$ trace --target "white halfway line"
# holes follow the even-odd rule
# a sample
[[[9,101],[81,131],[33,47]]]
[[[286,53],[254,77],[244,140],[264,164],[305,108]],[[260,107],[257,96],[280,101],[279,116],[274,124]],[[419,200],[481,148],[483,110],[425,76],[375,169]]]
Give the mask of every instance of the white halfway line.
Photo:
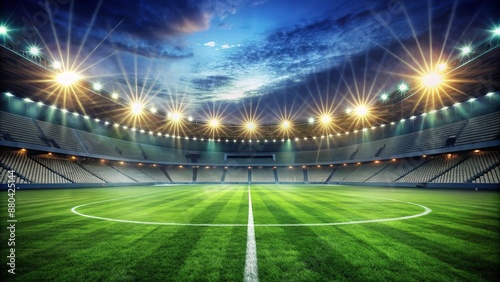
[[[246,255],[245,262],[244,277],[244,281],[251,282],[258,281],[258,273],[257,254],[254,225],[254,221],[253,214],[251,196],[250,189],[250,185],[248,185],[248,196],[249,200],[248,215],[247,238]]]

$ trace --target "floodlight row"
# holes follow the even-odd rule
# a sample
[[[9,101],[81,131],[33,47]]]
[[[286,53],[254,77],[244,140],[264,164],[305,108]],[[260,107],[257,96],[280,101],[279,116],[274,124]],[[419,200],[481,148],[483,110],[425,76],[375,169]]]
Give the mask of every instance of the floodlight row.
[[[151,130],[139,129],[125,125],[109,121],[103,121],[98,118],[94,118],[87,115],[82,115],[77,112],[71,112],[66,109],[57,107],[57,105],[46,105],[40,101],[35,103],[40,107],[45,106],[50,108],[53,110],[59,110],[63,113],[77,117],[81,117],[86,120],[92,120],[97,123],[101,123],[107,126],[111,126],[114,128],[147,134],[154,136],[161,137],[198,141],[223,142],[227,143],[231,142],[235,143],[239,142],[248,143],[257,142],[270,143],[295,141],[306,140],[322,140],[329,137],[332,138],[336,136],[348,135],[352,133],[355,134],[359,132],[365,132],[369,130],[374,130],[378,128],[383,128],[388,125],[395,125],[397,122],[393,121],[388,124],[382,124],[368,128],[363,128],[359,130],[332,133],[319,136],[307,137],[309,136],[290,138],[258,139],[243,139],[211,138],[182,136],[168,133],[164,134],[160,132],[154,132]],[[36,102],[28,98],[21,98],[16,96],[10,92],[5,92],[4,95],[9,98],[13,97],[21,99],[26,103],[30,104]],[[453,107],[458,107],[465,103],[474,103],[477,98],[470,98],[468,101],[460,103],[453,104]],[[407,118],[403,118],[398,121],[399,123],[403,123],[407,120],[414,120],[418,117],[414,115]],[[419,115],[423,118],[429,114],[435,114],[438,110],[431,110],[431,111],[423,113]],[[484,95],[490,97],[496,94],[495,92],[489,92]],[[444,106],[439,110],[446,111],[450,106]]]

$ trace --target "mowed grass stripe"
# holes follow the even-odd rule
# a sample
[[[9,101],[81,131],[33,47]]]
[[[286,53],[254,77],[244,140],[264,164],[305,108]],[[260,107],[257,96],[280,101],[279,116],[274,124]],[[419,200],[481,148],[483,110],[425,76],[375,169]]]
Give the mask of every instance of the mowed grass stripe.
[[[189,277],[189,280],[199,280],[202,276],[204,280],[221,281],[240,280],[243,272],[246,241],[246,230],[245,226],[240,226],[236,227],[226,227],[222,232],[212,228],[204,228],[203,236],[195,245],[190,254],[178,272],[178,276],[183,277]],[[245,223],[248,212],[248,198],[247,193],[242,186],[231,186],[231,190],[234,192],[226,202],[225,205],[218,214],[213,222],[230,222]],[[209,193],[220,192],[219,188],[215,189],[208,187]],[[234,269],[234,272],[228,271],[226,269]]]
[[[178,187],[178,190],[168,194],[167,195],[159,193],[145,193],[119,198],[110,199],[105,202],[95,202],[97,203],[84,206],[78,208],[77,211],[84,214],[118,219],[133,220],[154,221],[157,216],[162,217],[164,214],[157,211],[165,206],[171,206],[178,201],[181,202],[186,202],[197,196],[200,192],[191,188],[191,189],[184,187]],[[174,210],[172,214],[176,214]]]

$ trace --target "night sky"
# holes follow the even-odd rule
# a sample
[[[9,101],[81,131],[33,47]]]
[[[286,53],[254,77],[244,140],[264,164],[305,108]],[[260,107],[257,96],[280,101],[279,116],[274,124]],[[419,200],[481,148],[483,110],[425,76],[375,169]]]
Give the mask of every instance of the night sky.
[[[461,46],[483,40],[494,27],[500,23],[500,11],[498,1],[352,1],[312,0],[296,1],[261,0],[191,1],[110,1],[28,0],[3,2],[1,22],[18,35],[28,44],[37,44],[45,55],[68,64],[82,65],[77,69],[91,82],[100,81],[108,91],[118,91],[123,98],[138,97],[144,99],[148,107],[153,105],[166,111],[180,109],[197,119],[204,119],[208,114],[219,113],[228,121],[236,121],[243,116],[253,116],[264,123],[273,122],[285,115],[300,121],[324,111],[339,113],[356,101],[375,99],[382,91],[393,91],[399,81],[416,72],[410,68],[431,59],[444,61],[458,54]]]

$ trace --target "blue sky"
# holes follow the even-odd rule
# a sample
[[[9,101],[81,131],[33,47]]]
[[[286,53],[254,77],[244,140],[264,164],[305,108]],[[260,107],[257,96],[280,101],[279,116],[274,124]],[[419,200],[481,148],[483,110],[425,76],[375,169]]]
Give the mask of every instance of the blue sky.
[[[324,108],[335,112],[341,111],[356,99],[367,99],[394,88],[396,83],[402,79],[397,73],[411,73],[411,69],[403,61],[413,64],[410,54],[417,52],[418,42],[426,53],[443,51],[446,56],[454,55],[458,46],[487,37],[486,30],[499,22],[499,8],[495,1],[460,0],[456,1],[328,1],[318,0],[296,1],[263,0],[139,1],[117,1],[23,0],[5,4],[2,13],[3,22],[20,29],[36,30],[38,35],[30,37],[30,32],[23,32],[26,42],[38,43],[44,51],[64,61],[57,52],[56,37],[65,55],[68,41],[70,57],[82,65],[89,80],[103,82],[107,90],[119,92],[124,97],[140,97],[158,108],[169,110],[183,108],[186,114],[202,120],[209,112],[219,111],[232,122],[249,113],[260,117],[263,123],[272,122],[285,113],[292,113],[296,119],[302,120]],[[42,16],[45,11],[49,21],[44,21]]]

